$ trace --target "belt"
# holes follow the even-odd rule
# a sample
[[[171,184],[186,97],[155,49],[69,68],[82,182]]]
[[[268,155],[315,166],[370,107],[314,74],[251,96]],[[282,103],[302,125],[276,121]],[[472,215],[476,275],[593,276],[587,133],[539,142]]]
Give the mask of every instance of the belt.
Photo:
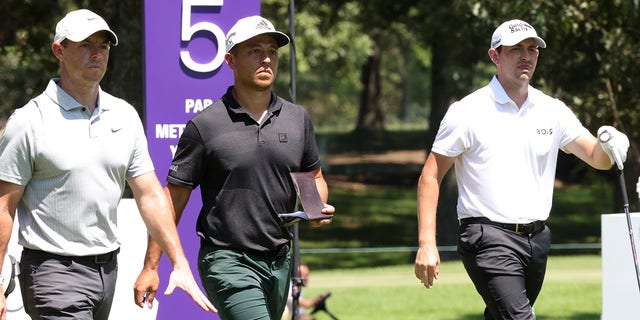
[[[208,246],[217,249],[232,250],[245,253],[249,255],[256,256],[264,259],[273,260],[284,257],[288,254],[290,248],[289,245],[285,244],[282,245],[273,250],[265,251],[256,250],[250,249],[240,249],[213,245],[211,241],[202,237],[200,240],[201,246]]]
[[[247,254],[270,260],[273,260],[284,257],[288,254],[289,250],[289,246],[285,244],[273,250],[267,251],[263,251],[247,249],[240,250]]]
[[[81,256],[68,256],[51,253],[44,251],[36,249],[25,248],[22,249],[26,253],[32,254],[43,257],[51,257],[56,258],[62,260],[70,260],[75,261],[80,263],[100,265],[108,263],[118,256],[117,255],[121,249],[119,248],[110,252],[102,254],[95,255]]]
[[[460,220],[460,225],[475,224],[487,224],[497,226],[501,228],[513,231],[520,234],[532,234],[537,232],[541,230],[545,227],[545,222],[537,220],[530,223],[522,224],[515,224],[495,222],[488,219],[484,217],[472,217],[468,218],[464,218]]]

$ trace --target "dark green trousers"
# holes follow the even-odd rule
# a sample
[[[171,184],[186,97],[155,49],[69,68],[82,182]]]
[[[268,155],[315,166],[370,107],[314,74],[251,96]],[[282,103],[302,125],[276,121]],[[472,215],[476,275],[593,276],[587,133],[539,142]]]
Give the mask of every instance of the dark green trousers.
[[[199,250],[198,263],[198,269],[202,283],[209,299],[218,310],[221,320],[279,320],[286,306],[290,286],[291,256],[290,250],[280,257],[267,257],[263,255],[215,247],[208,245],[202,245]]]

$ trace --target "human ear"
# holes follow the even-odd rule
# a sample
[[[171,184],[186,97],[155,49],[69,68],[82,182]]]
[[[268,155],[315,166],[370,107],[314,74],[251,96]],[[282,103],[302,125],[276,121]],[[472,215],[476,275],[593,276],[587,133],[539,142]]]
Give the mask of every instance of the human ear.
[[[492,48],[488,50],[488,54],[493,63],[497,64],[498,62],[499,64],[499,56],[497,50],[496,50],[493,48]]]
[[[228,66],[232,68],[233,70],[234,58],[233,53],[227,52],[224,57],[224,59]]]
[[[59,42],[53,42],[51,48],[54,55],[54,56],[60,60],[61,60],[63,55],[62,46]]]

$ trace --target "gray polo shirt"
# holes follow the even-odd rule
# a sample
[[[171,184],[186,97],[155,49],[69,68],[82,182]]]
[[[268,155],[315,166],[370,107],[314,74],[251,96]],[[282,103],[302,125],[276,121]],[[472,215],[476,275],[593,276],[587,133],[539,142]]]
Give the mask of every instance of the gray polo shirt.
[[[59,79],[54,78],[49,83],[44,93],[27,103],[9,118],[4,135],[0,140],[0,180],[25,186],[25,192],[18,206],[17,214],[19,223],[19,245],[63,255],[89,255],[105,253],[117,249],[119,245],[116,229],[117,217],[117,207],[124,190],[126,178],[134,177],[154,170],[149,154],[142,124],[136,110],[125,101],[112,96],[100,89],[98,105],[92,114],[57,85]]]

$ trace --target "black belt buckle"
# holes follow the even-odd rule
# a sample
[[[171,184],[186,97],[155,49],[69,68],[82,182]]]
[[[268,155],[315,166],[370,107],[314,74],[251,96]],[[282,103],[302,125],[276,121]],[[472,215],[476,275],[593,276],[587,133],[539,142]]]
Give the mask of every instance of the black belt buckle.
[[[93,263],[96,264],[105,264],[111,261],[113,253],[111,252],[108,253],[99,255],[97,255],[93,256]]]
[[[93,263],[97,265],[109,263],[119,252],[121,250],[119,249],[116,250],[103,254],[92,256],[93,260]]]
[[[521,234],[532,234],[544,228],[544,221],[535,221],[530,223],[522,224],[509,224],[505,223],[495,222],[483,217],[472,217],[468,218],[464,218],[460,220],[460,225],[474,223],[485,224],[489,224]]]
[[[512,230],[516,232],[516,233],[525,234],[531,234],[536,232],[543,228],[544,224],[542,221],[535,221],[530,223],[524,224],[514,224]]]

